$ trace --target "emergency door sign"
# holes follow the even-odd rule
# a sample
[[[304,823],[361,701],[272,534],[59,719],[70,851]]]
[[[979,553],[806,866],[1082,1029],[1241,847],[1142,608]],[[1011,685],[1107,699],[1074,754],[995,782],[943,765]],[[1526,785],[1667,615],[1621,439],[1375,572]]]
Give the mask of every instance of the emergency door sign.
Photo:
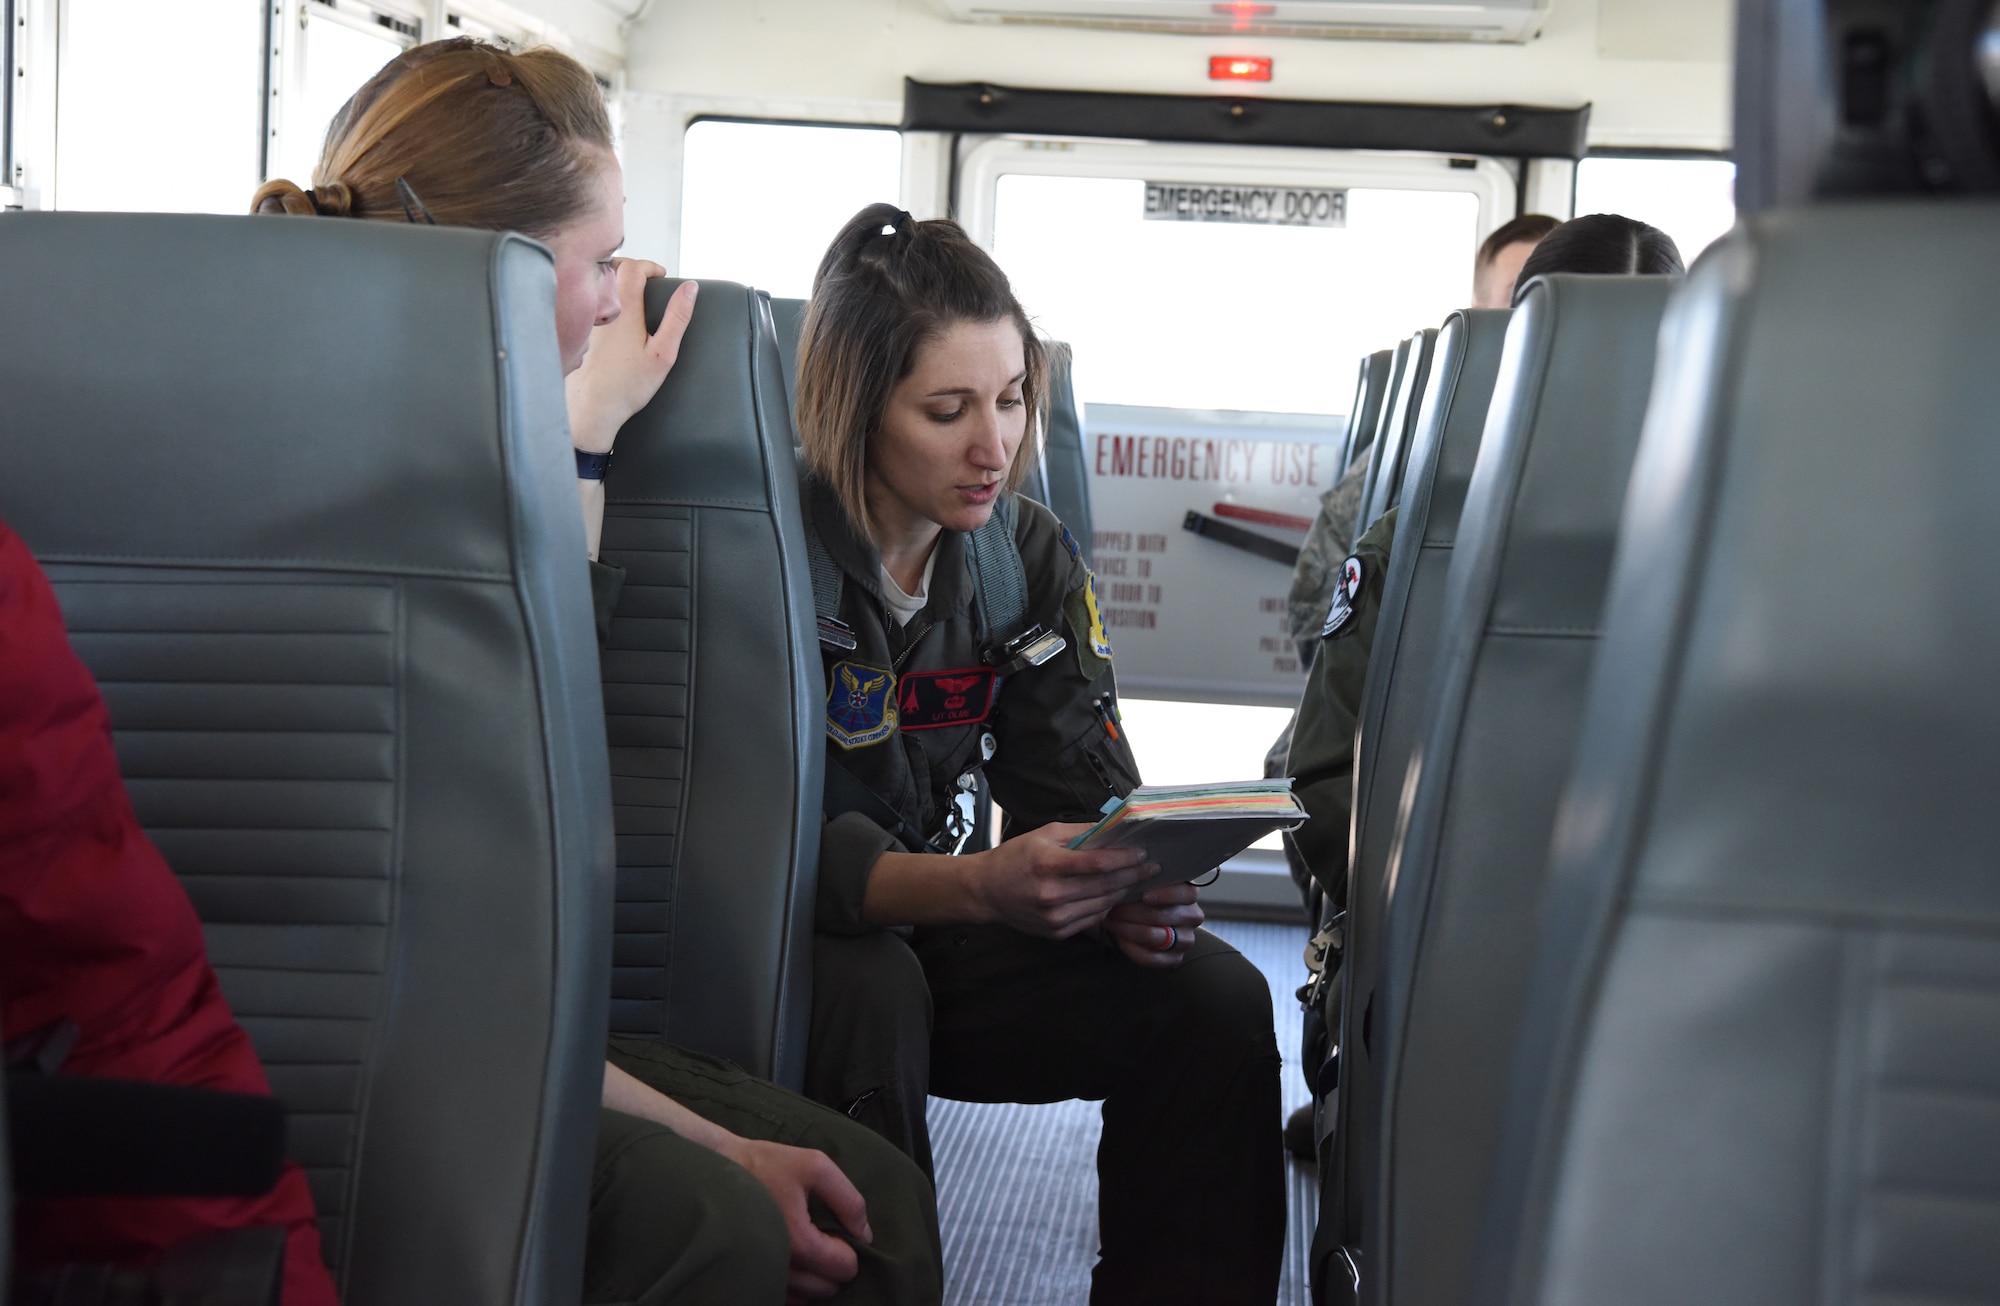
[[[1090,481],[1099,603],[1122,691],[1138,695],[1292,706],[1305,681],[1286,618],[1292,563],[1318,512],[1320,496],[1335,483],[1344,418],[1088,404],[1085,413],[1085,449]]]

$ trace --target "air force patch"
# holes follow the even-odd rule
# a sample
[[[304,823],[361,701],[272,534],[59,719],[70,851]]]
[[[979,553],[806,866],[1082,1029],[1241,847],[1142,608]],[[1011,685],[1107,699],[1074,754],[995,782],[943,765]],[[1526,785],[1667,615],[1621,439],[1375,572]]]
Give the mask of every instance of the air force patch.
[[[893,674],[889,671],[843,660],[831,667],[826,719],[827,735],[843,749],[852,749],[880,742],[896,731],[898,722],[894,695]]]
[[[1334,591],[1331,607],[1321,633],[1321,639],[1335,638],[1345,633],[1351,626],[1364,580],[1363,564],[1358,556],[1350,556],[1342,565]]]

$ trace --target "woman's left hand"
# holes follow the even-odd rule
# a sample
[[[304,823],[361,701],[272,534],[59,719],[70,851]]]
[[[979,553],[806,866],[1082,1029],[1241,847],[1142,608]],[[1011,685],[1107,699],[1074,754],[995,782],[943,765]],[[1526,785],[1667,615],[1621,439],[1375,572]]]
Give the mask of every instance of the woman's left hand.
[[[1184,883],[1154,889],[1136,900],[1113,908],[1101,927],[1132,963],[1155,968],[1179,967],[1196,938],[1196,930],[1206,917],[1197,903],[1198,891],[1193,885]]]
[[[698,284],[690,280],[679,286],[667,305],[658,330],[649,336],[645,327],[644,291],[647,280],[666,275],[664,267],[646,260],[620,259],[615,272],[620,312],[617,318],[593,330],[583,362],[566,380],[566,392],[573,442],[577,449],[594,453],[608,452],[625,422],[652,400],[674,364],[695,305]]]

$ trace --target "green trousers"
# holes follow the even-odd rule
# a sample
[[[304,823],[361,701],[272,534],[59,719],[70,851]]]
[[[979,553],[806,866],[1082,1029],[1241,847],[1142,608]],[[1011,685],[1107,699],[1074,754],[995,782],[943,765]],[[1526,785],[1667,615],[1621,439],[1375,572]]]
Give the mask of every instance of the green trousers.
[[[784,1302],[790,1237],[775,1201],[748,1171],[657,1124],[606,1110],[601,1119],[591,1200],[584,1300],[590,1306],[761,1306]],[[649,1040],[612,1039],[608,1058],[620,1068],[705,1118],[741,1136],[824,1151],[866,1199],[873,1244],[854,1243],[861,1269],[834,1299],[837,1303],[914,1305],[942,1300],[942,1260],[934,1194],[926,1177],[906,1156],[863,1125],[716,1059]],[[815,1221],[830,1234],[846,1236],[835,1219],[816,1204]]]

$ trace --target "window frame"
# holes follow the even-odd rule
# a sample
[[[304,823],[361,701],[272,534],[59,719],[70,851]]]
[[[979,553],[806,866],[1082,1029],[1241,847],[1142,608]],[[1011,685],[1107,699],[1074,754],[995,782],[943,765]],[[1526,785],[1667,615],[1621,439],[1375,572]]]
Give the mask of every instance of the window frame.
[[[266,0],[265,80],[259,162],[260,180],[271,180],[296,133],[306,130],[304,125],[290,119],[289,110],[298,100],[286,92],[303,86],[311,19],[329,21],[373,36],[388,31],[403,51],[425,41],[430,6],[422,0]],[[371,20],[363,14],[391,19],[389,23]]]

